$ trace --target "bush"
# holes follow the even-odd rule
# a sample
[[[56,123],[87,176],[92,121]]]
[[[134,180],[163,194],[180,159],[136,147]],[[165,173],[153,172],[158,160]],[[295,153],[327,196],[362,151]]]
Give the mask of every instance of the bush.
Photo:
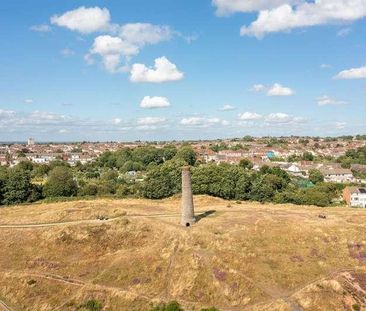
[[[73,174],[69,168],[64,166],[57,166],[51,170],[47,181],[44,187],[44,195],[47,197],[66,197],[73,196],[77,194],[77,187],[76,183],[73,178]]]
[[[314,169],[310,169],[312,170],[309,170],[309,180],[314,184],[316,184],[324,181],[324,177],[322,173],[318,170]]]
[[[85,184],[82,188],[79,189],[79,195],[84,196],[95,196],[98,192],[98,188],[96,184],[88,183],[89,184]]]
[[[170,302],[168,304],[162,303],[157,306],[154,307],[149,310],[151,311],[184,311],[184,310],[180,305],[178,302],[174,301]]]
[[[102,310],[102,306],[101,302],[100,302],[96,300],[89,300],[80,306],[90,311],[98,311]]]

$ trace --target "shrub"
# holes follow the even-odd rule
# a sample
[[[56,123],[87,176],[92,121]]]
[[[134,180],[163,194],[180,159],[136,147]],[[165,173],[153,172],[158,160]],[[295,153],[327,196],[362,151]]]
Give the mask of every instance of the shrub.
[[[184,310],[180,305],[178,302],[174,301],[170,302],[168,304],[162,303],[157,306],[154,307],[149,310],[151,311],[184,311]]]
[[[101,302],[100,302],[96,300],[89,300],[80,306],[90,311],[98,311],[102,310],[102,306]]]
[[[64,166],[57,166],[50,171],[49,177],[44,187],[44,193],[46,197],[67,197],[76,195],[77,191],[77,187],[76,183],[73,178],[73,174],[69,168]]]

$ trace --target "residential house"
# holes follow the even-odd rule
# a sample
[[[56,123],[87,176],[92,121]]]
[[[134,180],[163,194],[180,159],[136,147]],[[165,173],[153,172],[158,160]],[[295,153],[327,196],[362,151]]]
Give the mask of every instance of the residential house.
[[[353,175],[352,171],[350,169],[336,168],[321,168],[320,171],[324,176],[325,181],[327,182],[344,183],[351,182],[355,182],[356,180]]]
[[[359,207],[366,208],[366,188],[354,187],[346,187],[343,192],[343,195],[344,199],[350,207]]]

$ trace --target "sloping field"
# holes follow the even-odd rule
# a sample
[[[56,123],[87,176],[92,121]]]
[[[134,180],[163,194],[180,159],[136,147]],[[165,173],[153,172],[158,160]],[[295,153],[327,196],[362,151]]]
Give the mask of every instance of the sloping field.
[[[253,203],[236,203],[198,195],[195,201],[199,222],[189,229],[179,226],[179,198],[158,201],[138,200],[97,200],[13,207],[0,209],[0,299],[0,310],[80,310],[78,306],[94,298],[102,303],[104,310],[149,310],[151,304],[161,301],[177,300],[188,310],[198,310],[202,307],[215,306],[221,310],[366,310],[366,210],[339,208],[324,209],[286,205],[264,205]],[[106,216],[109,220],[97,220],[97,216]],[[325,214],[327,219],[319,218],[319,214]]]

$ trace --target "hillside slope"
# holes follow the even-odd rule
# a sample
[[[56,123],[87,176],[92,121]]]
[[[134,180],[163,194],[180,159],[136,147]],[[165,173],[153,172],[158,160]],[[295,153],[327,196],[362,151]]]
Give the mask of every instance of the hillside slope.
[[[105,310],[149,310],[152,303],[176,299],[188,310],[198,310],[202,307],[214,305],[222,310],[349,310],[366,307],[366,210],[339,208],[322,209],[287,205],[264,205],[253,203],[239,204],[199,195],[195,198],[196,212],[201,220],[191,228],[179,227],[179,198],[158,201],[138,200],[97,200],[12,207],[0,209],[0,300],[14,310],[75,310],[87,300],[94,299],[101,302]],[[99,215],[108,216],[109,220],[96,220]],[[319,214],[326,214],[326,219],[318,218]]]

